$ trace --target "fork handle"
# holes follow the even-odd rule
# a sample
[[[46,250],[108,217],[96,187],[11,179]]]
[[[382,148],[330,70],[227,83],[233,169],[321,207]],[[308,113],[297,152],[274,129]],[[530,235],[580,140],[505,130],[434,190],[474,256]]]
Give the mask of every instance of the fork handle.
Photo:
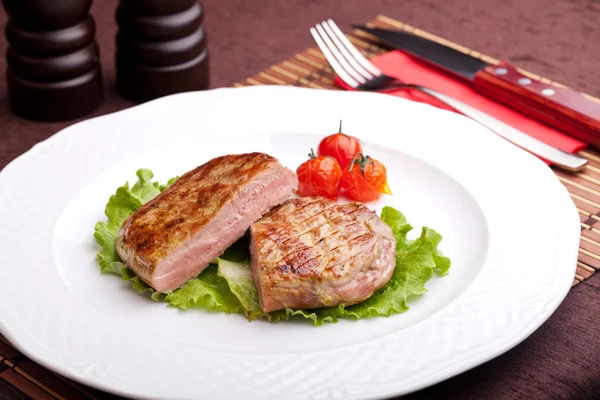
[[[416,85],[402,85],[405,87],[418,90],[427,94],[445,103],[464,115],[470,118],[491,130],[500,136],[562,169],[570,171],[580,171],[588,163],[587,159],[574,154],[568,153],[542,142],[511,126],[460,101],[431,89]]]

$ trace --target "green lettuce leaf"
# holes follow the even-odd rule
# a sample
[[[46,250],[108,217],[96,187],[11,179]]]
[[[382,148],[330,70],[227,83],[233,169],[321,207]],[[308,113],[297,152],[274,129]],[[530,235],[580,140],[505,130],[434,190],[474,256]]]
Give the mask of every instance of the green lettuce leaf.
[[[413,228],[407,221],[406,217],[399,211],[391,207],[383,207],[380,217],[391,229],[397,243],[396,248],[397,254],[405,250],[410,243],[406,236]]]
[[[171,293],[166,295],[165,300],[169,305],[182,309],[195,308],[201,308],[212,311],[220,311],[228,313],[244,313],[244,308],[236,296],[230,289],[226,280],[218,275],[217,265],[211,264],[195,279],[190,280],[185,286]]]
[[[312,321],[315,326],[319,326],[326,322],[337,323],[339,318],[345,318],[344,309],[344,305],[338,305],[340,306],[326,308],[299,310],[287,309],[269,313],[266,317],[270,322],[277,322],[281,320],[287,320],[293,317],[304,318]]]
[[[226,281],[231,292],[239,301],[243,308],[244,313],[249,320],[254,319],[262,316],[256,287],[253,280],[251,270],[248,264],[233,262],[220,258],[218,261],[218,275]]]

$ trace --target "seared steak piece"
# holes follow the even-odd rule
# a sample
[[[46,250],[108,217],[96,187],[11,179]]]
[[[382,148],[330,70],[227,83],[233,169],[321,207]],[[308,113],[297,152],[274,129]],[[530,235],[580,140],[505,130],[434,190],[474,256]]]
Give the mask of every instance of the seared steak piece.
[[[158,291],[167,292],[177,289],[196,276],[212,261],[245,233],[251,224],[275,206],[290,198],[297,186],[297,176],[268,154],[251,153],[218,157],[186,173],[157,197],[144,205],[124,222],[117,239],[117,252],[126,264],[144,281]]]
[[[257,288],[262,312],[269,312],[287,308],[299,309],[336,306],[340,304],[351,305],[363,301],[388,282],[395,267],[396,242],[391,230],[375,213],[359,203],[339,204],[323,198],[306,197],[292,199],[274,209],[263,218],[251,225],[251,240],[250,249],[253,278]]]

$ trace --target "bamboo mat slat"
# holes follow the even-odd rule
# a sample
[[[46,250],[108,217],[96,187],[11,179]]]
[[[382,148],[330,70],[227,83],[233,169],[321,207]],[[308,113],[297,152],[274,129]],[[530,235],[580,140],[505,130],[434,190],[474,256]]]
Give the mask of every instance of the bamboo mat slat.
[[[12,399],[31,398],[37,400],[87,399],[102,400],[111,400],[120,398],[79,384],[59,376],[40,366],[17,351],[5,338],[0,335],[0,395],[5,395]],[[559,179],[568,190],[578,210],[581,223],[581,240],[576,273],[573,280],[573,287],[588,278],[600,268],[600,152],[589,149],[580,153],[591,161],[581,173],[567,173],[555,170]],[[235,87],[258,85],[284,85],[333,90],[339,90],[334,84],[334,74],[323,55],[316,47],[312,47],[278,64],[274,65],[255,75],[233,85]],[[439,42],[479,58],[489,63],[497,63],[497,60],[480,53],[385,16],[380,15],[368,25],[394,29],[402,29]],[[369,59],[390,50],[381,46],[367,34],[357,31],[348,36],[351,40]],[[532,77],[557,86],[564,86],[524,70],[520,72]],[[592,100],[599,100],[589,96]]]

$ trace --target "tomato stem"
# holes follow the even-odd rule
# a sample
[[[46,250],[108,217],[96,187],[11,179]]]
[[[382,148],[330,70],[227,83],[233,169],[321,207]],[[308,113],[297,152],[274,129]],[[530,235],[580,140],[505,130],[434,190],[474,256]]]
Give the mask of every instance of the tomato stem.
[[[342,120],[340,120],[339,131],[337,132],[341,134],[342,132]]]
[[[316,158],[314,151],[315,150],[311,148],[311,150],[309,154],[308,155],[309,159],[313,159]]]
[[[351,172],[354,164],[357,163],[357,157],[362,157],[362,153],[357,153],[352,160],[349,165],[349,167],[348,171]]]
[[[365,156],[361,153],[357,153],[354,157],[350,164],[349,168],[349,172],[351,172],[354,164],[358,165],[363,177],[365,176],[365,168],[367,164],[371,164],[375,165],[370,156]]]

